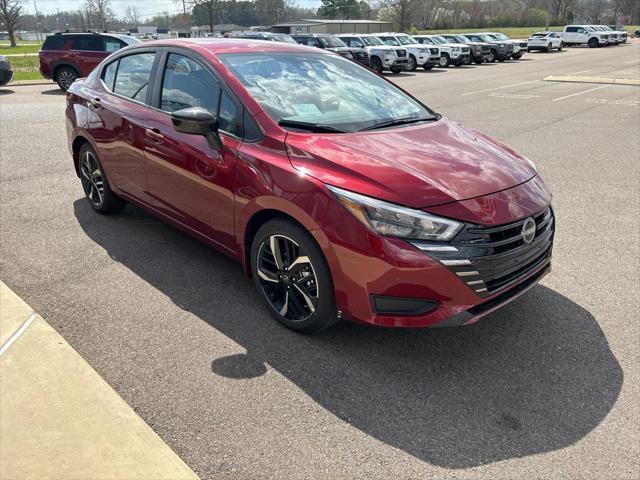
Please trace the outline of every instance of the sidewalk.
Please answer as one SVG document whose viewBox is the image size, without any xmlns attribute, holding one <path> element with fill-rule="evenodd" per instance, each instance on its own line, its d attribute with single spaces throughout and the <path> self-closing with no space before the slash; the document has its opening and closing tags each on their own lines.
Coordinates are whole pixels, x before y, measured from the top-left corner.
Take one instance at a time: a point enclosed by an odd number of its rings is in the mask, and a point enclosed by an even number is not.
<svg viewBox="0 0 640 480">
<path fill-rule="evenodd" d="M 0 480 L 44 479 L 77 480 L 198 479 L 191 470 L 82 358 L 63 338 L 2 282 L 0 282 Z"/>
</svg>

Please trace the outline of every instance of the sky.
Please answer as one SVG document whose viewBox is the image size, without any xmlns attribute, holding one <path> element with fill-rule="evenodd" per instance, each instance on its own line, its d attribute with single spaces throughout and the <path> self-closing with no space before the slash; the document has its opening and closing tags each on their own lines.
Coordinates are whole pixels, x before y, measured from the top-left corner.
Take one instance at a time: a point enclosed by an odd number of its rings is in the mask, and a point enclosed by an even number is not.
<svg viewBox="0 0 640 480">
<path fill-rule="evenodd" d="M 182 8 L 182 3 L 178 0 L 111 0 L 112 11 L 119 17 L 124 17 L 128 5 L 135 5 L 138 9 L 140 18 L 145 19 L 164 12 L 173 13 L 179 13 Z M 54 13 L 58 10 L 77 10 L 82 4 L 84 0 L 35 0 L 37 7 L 39 13 L 48 14 Z M 320 4 L 320 0 L 294 0 L 300 7 L 316 7 Z M 34 0 L 24 0 L 25 10 L 30 13 L 34 12 Z"/>
</svg>

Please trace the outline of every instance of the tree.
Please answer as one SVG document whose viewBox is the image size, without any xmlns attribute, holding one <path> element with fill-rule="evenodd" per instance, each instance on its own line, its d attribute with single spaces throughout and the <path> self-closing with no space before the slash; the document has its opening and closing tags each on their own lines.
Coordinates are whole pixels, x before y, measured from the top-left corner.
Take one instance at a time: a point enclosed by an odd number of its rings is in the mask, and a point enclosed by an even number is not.
<svg viewBox="0 0 640 480">
<path fill-rule="evenodd" d="M 368 4 L 365 2 L 360 2 L 357 0 L 322 0 L 322 4 L 318 11 L 318 15 L 325 18 L 334 19 L 361 19 L 363 15 L 362 7 L 361 3 L 364 3 L 368 9 Z"/>
<path fill-rule="evenodd" d="M 22 6 L 22 0 L 0 0 L 0 23 L 4 24 L 9 36 L 10 42 L 10 47 L 16 47 L 15 33 L 19 25 L 20 21 Z"/>
<path fill-rule="evenodd" d="M 257 17 L 260 23 L 264 25 L 270 25 L 285 21 L 292 11 L 292 6 L 290 0 L 255 0 L 255 9 Z"/>
<path fill-rule="evenodd" d="M 126 9 L 125 17 L 125 21 L 130 24 L 136 26 L 138 25 L 138 20 L 139 14 L 138 9 L 137 7 L 133 5 L 129 5 Z"/>
<path fill-rule="evenodd" d="M 382 4 L 380 14 L 381 18 L 385 20 L 391 21 L 398 26 L 398 30 L 402 32 L 408 29 L 411 25 L 411 15 L 415 5 L 412 0 L 385 0 Z"/>
</svg>

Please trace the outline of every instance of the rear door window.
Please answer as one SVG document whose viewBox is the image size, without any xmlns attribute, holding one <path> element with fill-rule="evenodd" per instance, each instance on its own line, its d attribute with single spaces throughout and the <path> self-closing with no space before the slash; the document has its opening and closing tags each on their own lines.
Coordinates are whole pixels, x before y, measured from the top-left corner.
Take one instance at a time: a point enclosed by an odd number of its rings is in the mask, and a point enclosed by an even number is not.
<svg viewBox="0 0 640 480">
<path fill-rule="evenodd" d="M 146 100 L 146 94 L 151 72 L 155 58 L 155 53 L 140 53 L 122 57 L 119 62 L 113 90 L 117 94 L 142 102 Z"/>
<path fill-rule="evenodd" d="M 107 88 L 111 91 L 113 90 L 119 59 L 107 65 L 104 69 L 102 75 L 102 80 Z"/>
<path fill-rule="evenodd" d="M 85 51 L 103 51 L 103 41 L 101 36 L 95 35 L 86 35 L 74 37 L 73 43 L 71 47 L 72 50 Z"/>
</svg>

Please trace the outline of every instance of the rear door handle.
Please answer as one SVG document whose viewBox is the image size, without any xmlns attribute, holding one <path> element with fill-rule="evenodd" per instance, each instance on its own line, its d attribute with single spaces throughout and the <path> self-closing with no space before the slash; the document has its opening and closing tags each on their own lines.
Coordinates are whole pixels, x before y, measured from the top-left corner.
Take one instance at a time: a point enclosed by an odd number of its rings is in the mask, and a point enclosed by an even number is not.
<svg viewBox="0 0 640 480">
<path fill-rule="evenodd" d="M 146 129 L 145 132 L 146 136 L 153 140 L 154 142 L 158 143 L 162 143 L 164 140 L 164 136 L 156 129 Z"/>
<path fill-rule="evenodd" d="M 100 98 L 96 97 L 89 100 L 91 106 L 92 106 L 97 109 L 101 108 L 102 107 Z"/>
</svg>

